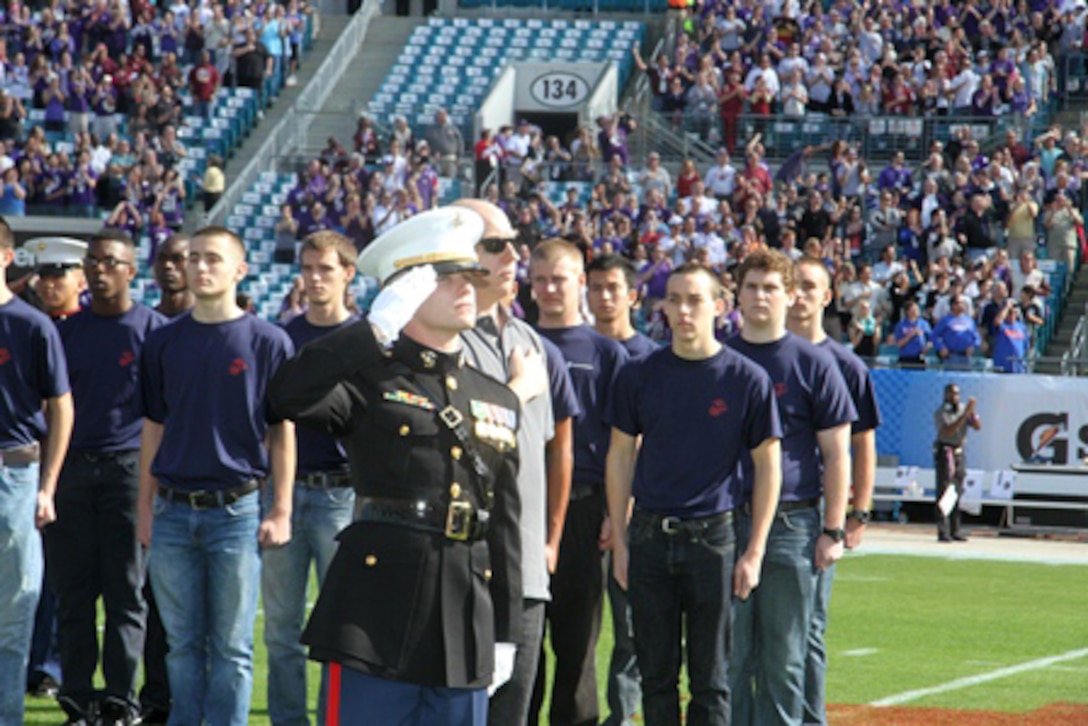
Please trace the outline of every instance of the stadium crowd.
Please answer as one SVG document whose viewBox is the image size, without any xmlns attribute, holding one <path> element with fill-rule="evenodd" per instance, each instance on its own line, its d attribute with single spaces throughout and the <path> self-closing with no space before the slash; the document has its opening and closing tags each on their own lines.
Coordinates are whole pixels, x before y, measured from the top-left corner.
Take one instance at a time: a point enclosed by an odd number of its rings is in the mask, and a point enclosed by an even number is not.
<svg viewBox="0 0 1088 726">
<path fill-rule="evenodd" d="M 161 229 L 179 229 L 187 202 L 185 176 L 176 168 L 189 154 L 178 134 L 186 115 L 212 116 L 216 95 L 222 86 L 245 86 L 261 91 L 266 76 L 294 85 L 309 7 L 297 0 L 281 3 L 216 2 L 155 4 L 144 2 L 73 2 L 53 2 L 36 10 L 14 3 L 0 15 L 0 171 L 3 175 L 0 214 L 17 217 L 26 214 L 106 216 L 110 225 L 162 238 Z M 208 166 L 222 169 L 223 160 L 210 158 Z M 192 103 L 184 108 L 181 98 L 187 90 Z"/>
</svg>

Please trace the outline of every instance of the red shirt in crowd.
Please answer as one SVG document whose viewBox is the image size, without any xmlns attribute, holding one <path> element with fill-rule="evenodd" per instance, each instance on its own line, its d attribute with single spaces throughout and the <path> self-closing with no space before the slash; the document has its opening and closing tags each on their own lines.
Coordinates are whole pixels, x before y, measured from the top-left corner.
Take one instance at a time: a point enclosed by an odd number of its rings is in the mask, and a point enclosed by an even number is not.
<svg viewBox="0 0 1088 726">
<path fill-rule="evenodd" d="M 194 98 L 202 102 L 209 102 L 213 100 L 220 80 L 219 75 L 214 65 L 210 63 L 196 65 L 190 72 L 189 77 L 190 88 Z"/>
</svg>

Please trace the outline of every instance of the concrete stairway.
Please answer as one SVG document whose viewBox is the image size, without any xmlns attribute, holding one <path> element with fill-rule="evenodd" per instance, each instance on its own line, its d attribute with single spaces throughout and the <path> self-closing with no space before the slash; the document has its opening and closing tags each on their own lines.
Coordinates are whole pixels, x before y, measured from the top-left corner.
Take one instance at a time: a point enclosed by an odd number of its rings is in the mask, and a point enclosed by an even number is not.
<svg viewBox="0 0 1088 726">
<path fill-rule="evenodd" d="M 426 22 L 426 18 L 383 16 L 373 18 L 362 47 L 351 66 L 345 73 L 323 108 L 317 110 L 305 142 L 298 151 L 302 153 L 316 152 L 325 147 L 329 137 L 334 137 L 350 150 L 359 112 L 375 94 L 415 28 Z M 304 114 L 314 109 L 296 109 Z"/>
</svg>

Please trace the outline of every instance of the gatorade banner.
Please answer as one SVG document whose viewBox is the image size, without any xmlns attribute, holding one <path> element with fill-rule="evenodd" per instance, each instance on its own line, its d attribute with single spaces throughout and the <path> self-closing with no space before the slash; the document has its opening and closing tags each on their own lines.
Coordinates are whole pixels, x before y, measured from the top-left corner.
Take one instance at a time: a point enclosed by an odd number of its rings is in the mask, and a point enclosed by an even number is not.
<svg viewBox="0 0 1088 726">
<path fill-rule="evenodd" d="M 943 401 L 943 389 L 949 383 L 958 383 L 963 401 L 975 396 L 982 425 L 982 431 L 968 430 L 966 456 L 969 468 L 993 472 L 1008 470 L 1013 464 L 1076 466 L 1088 459 L 1088 378 L 1027 375 L 1009 375 L 891 369 L 872 370 L 883 422 L 877 433 L 878 455 L 898 457 L 900 466 L 933 467 L 932 448 L 936 436 L 934 413 Z"/>
</svg>

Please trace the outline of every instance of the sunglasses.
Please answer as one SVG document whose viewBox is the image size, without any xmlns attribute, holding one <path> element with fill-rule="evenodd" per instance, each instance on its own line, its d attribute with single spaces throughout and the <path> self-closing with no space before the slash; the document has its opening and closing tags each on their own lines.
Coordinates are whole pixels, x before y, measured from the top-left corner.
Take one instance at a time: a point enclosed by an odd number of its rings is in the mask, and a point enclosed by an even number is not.
<svg viewBox="0 0 1088 726">
<path fill-rule="evenodd" d="M 486 252 L 492 254 L 499 254 L 503 252 L 508 245 L 514 245 L 518 242 L 518 237 L 510 238 L 506 238 L 491 237 L 481 239 L 477 244 Z"/>
</svg>

